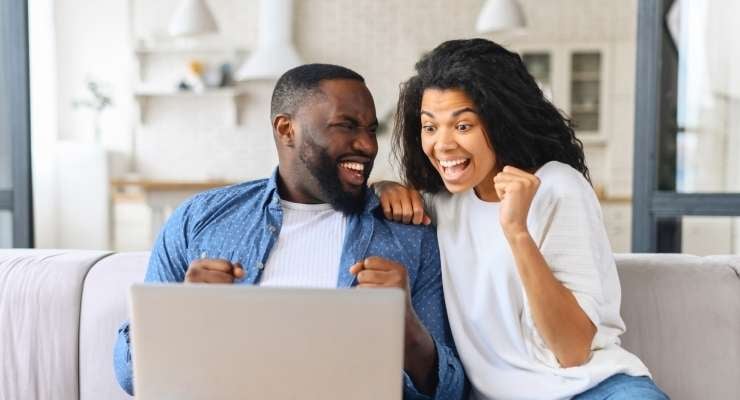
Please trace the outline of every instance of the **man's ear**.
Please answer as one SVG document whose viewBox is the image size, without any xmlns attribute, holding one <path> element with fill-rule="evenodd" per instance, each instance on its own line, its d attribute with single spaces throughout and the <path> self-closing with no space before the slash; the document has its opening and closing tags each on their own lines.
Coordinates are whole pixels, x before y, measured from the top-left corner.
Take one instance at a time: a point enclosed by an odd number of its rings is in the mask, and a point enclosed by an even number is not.
<svg viewBox="0 0 740 400">
<path fill-rule="evenodd" d="M 289 114 L 277 114 L 273 120 L 273 131 L 277 142 L 286 147 L 293 147 L 295 142 L 295 135 L 294 124 Z"/>
</svg>

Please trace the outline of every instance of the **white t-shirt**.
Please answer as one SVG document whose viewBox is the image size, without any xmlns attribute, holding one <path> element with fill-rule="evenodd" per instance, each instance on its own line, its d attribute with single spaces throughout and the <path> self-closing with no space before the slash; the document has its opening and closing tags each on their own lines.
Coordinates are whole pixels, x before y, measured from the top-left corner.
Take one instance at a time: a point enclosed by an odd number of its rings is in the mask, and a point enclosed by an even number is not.
<svg viewBox="0 0 740 400">
<path fill-rule="evenodd" d="M 300 204 L 281 200 L 283 215 L 282 223 L 277 241 L 272 249 L 259 282 L 259 286 L 292 287 L 336 288 L 342 247 L 347 220 L 344 214 L 335 210 L 328 204 Z"/>
<path fill-rule="evenodd" d="M 535 173 L 542 182 L 533 199 L 527 221 L 528 229 L 556 278 L 569 289 L 597 329 L 592 345 L 593 352 L 590 361 L 579 367 L 561 368 L 535 327 L 512 253 L 499 223 L 499 203 L 481 201 L 472 190 L 455 195 L 446 193 L 425 197 L 436 225 L 441 256 L 444 291 L 450 324 L 461 359 L 473 387 L 472 399 L 566 399 L 590 389 L 608 377 L 620 373 L 636 376 L 649 375 L 647 368 L 638 358 L 620 347 L 619 335 L 626 329 L 619 313 L 621 292 L 615 263 L 603 223 L 599 204 L 591 187 L 578 171 L 561 162 L 548 162 Z"/>
</svg>

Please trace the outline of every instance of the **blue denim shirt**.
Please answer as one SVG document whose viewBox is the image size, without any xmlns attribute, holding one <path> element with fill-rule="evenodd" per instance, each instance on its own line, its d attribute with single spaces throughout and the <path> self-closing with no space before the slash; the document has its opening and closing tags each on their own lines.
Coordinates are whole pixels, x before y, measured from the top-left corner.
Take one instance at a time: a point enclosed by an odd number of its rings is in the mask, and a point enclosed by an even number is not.
<svg viewBox="0 0 740 400">
<path fill-rule="evenodd" d="M 183 282 L 189 264 L 205 252 L 209 258 L 219 258 L 241 263 L 246 275 L 238 284 L 257 284 L 282 225 L 282 210 L 277 190 L 277 169 L 271 178 L 248 182 L 199 194 L 182 204 L 168 220 L 154 244 L 145 280 L 149 282 Z M 379 201 L 372 192 L 368 191 L 364 213 L 349 216 L 340 262 L 337 287 L 351 287 L 357 283 L 349 272 L 349 267 L 358 261 L 371 256 L 379 256 L 398 262 L 407 268 L 412 301 L 415 311 L 435 342 L 438 359 L 438 384 L 433 399 L 462 399 L 467 386 L 463 369 L 456 352 L 447 320 L 442 288 L 439 253 L 434 228 L 400 224 L 385 220 L 379 212 Z M 126 392 L 133 394 L 132 366 L 130 352 L 129 325 L 126 321 L 119 330 L 114 352 L 114 368 L 119 383 Z M 404 399 L 430 399 L 418 391 L 408 376 L 404 372 Z"/>
</svg>

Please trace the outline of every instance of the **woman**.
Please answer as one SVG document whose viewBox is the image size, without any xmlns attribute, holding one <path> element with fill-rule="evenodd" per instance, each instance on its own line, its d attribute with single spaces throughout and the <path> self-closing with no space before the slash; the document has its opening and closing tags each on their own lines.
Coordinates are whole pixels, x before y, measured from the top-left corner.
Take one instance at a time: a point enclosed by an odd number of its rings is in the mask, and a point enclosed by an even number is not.
<svg viewBox="0 0 740 400">
<path fill-rule="evenodd" d="M 394 135 L 395 147 L 408 188 L 389 182 L 376 183 L 387 218 L 417 223 L 425 219 L 418 190 L 424 194 L 424 201 L 437 227 L 448 315 L 458 350 L 473 388 L 474 399 L 664 399 L 668 397 L 652 382 L 647 368 L 639 359 L 619 346 L 619 335 L 626 329 L 619 313 L 620 289 L 615 264 L 602 221 L 599 205 L 589 182 L 582 146 L 569 123 L 544 96 L 518 56 L 489 40 L 475 39 L 444 42 L 416 64 L 416 75 L 402 85 Z"/>
</svg>

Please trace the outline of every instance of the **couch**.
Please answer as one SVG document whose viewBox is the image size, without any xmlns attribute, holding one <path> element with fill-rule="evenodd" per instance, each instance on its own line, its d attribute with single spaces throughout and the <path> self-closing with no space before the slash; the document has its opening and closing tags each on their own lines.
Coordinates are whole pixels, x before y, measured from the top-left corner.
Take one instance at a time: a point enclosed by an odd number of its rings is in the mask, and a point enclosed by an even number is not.
<svg viewBox="0 0 740 400">
<path fill-rule="evenodd" d="M 112 370 L 112 350 L 117 327 L 127 314 L 127 289 L 130 284 L 143 279 L 148 253 L 115 253 L 99 251 L 61 250 L 0 250 L 0 400 L 41 399 L 115 400 L 129 398 L 117 385 Z M 703 257 L 675 254 L 616 254 L 622 288 L 622 314 L 629 329 L 622 338 L 625 347 L 638 355 L 649 367 L 656 381 L 674 400 L 695 399 L 740 399 L 740 256 L 719 256 Z"/>
</svg>

